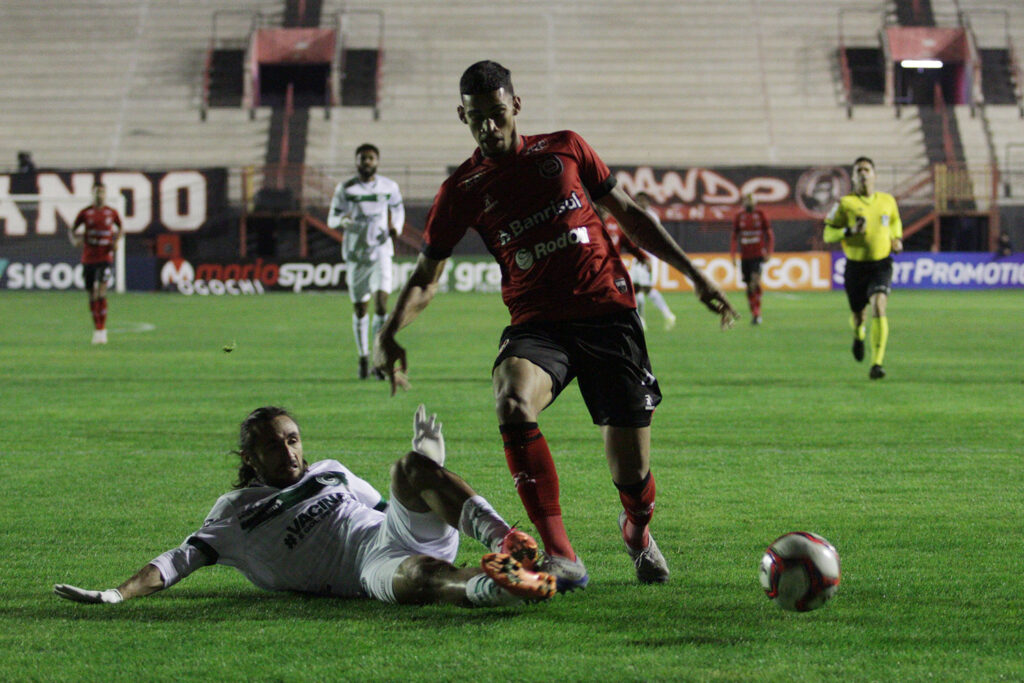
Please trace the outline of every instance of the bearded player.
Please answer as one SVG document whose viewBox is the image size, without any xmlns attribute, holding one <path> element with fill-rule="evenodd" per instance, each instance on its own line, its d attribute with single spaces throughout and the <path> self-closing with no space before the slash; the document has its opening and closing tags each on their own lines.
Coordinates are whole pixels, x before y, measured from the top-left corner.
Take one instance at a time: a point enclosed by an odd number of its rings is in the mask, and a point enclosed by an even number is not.
<svg viewBox="0 0 1024 683">
<path fill-rule="evenodd" d="M 93 203 L 80 211 L 69 230 L 69 238 L 74 246 L 83 248 L 81 260 L 85 285 L 89 298 L 89 305 L 94 325 L 92 344 L 106 344 L 107 290 L 113 267 L 115 251 L 123 230 L 121 218 L 116 210 L 105 205 L 106 187 L 100 183 L 95 183 L 92 189 Z"/>
<path fill-rule="evenodd" d="M 537 422 L 539 415 L 575 377 L 594 423 L 601 428 L 606 458 L 624 510 L 619 517 L 620 531 L 641 583 L 662 583 L 670 578 L 667 562 L 648 530 L 654 509 L 655 483 L 650 467 L 650 424 L 661 394 L 651 366 L 629 276 L 591 202 L 605 206 L 631 240 L 691 278 L 698 298 L 729 327 L 737 315 L 722 292 L 694 266 L 657 220 L 642 210 L 616 182 L 608 167 L 579 135 L 570 131 L 521 136 L 515 122 L 523 103 L 514 90 L 509 70 L 494 62 L 485 60 L 469 67 L 461 77 L 459 115 L 479 147 L 443 184 L 428 215 L 421 256 L 376 344 L 376 364 L 390 376 L 392 395 L 399 387 L 408 389 L 406 350 L 394 339 L 433 299 L 446 261 L 469 228 L 477 231 L 502 268 L 502 296 L 511 314 L 511 323 L 503 332 L 491 374 L 496 408 L 507 463 L 520 497 L 546 548 L 542 571 L 556 575 L 560 592 L 586 586 L 590 576 L 570 542 L 559 503 L 559 482 L 551 452 Z"/>
</svg>

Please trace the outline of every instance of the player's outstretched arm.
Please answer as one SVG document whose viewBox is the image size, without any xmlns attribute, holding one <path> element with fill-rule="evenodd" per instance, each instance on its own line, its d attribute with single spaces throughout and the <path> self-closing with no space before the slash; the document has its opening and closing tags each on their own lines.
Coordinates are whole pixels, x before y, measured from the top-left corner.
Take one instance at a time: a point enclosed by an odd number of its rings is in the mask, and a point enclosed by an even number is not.
<svg viewBox="0 0 1024 683">
<path fill-rule="evenodd" d="M 65 584 L 54 584 L 54 593 L 60 597 L 76 602 L 95 604 L 115 604 L 135 597 L 139 597 L 151 594 L 163 589 L 164 585 L 163 579 L 158 569 L 153 564 L 147 564 L 134 575 L 116 588 L 101 590 L 94 590 L 84 589 Z"/>
<path fill-rule="evenodd" d="M 721 327 L 725 329 L 730 328 L 739 316 L 721 289 L 695 266 L 683 250 L 671 237 L 657 219 L 645 212 L 620 186 L 616 186 L 609 194 L 597 201 L 608 209 L 616 219 L 624 233 L 639 246 L 671 265 L 689 278 L 693 283 L 697 297 L 711 311 L 719 315 Z"/>
<path fill-rule="evenodd" d="M 439 281 L 444 269 L 445 261 L 432 259 L 421 254 L 415 269 L 399 294 L 394 308 L 386 323 L 377 335 L 374 346 L 374 365 L 389 377 L 392 397 L 396 394 L 398 388 L 408 389 L 406 350 L 395 339 L 398 331 L 410 324 L 426 307 L 436 294 Z"/>
</svg>

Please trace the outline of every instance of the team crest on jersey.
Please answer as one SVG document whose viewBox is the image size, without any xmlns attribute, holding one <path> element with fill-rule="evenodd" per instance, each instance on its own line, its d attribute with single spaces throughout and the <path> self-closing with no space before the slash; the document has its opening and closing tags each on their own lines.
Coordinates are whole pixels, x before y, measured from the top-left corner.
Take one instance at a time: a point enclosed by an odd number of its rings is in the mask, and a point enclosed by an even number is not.
<svg viewBox="0 0 1024 683">
<path fill-rule="evenodd" d="M 625 278 L 615 278 L 614 283 L 618 291 L 623 294 L 627 293 L 628 289 L 628 286 Z"/>
<path fill-rule="evenodd" d="M 317 482 L 325 486 L 335 486 L 347 484 L 347 480 L 343 473 L 330 472 L 318 476 L 315 478 Z"/>
<path fill-rule="evenodd" d="M 547 179 L 552 179 L 561 175 L 564 169 L 562 162 L 556 155 L 550 154 L 542 158 L 539 162 L 537 168 L 541 177 Z"/>
</svg>

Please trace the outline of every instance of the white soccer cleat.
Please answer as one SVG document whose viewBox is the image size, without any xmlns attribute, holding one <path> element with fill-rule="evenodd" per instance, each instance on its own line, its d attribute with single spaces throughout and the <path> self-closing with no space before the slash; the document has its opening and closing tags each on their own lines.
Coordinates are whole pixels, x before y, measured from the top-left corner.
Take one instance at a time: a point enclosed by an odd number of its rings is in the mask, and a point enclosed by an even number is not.
<svg viewBox="0 0 1024 683">
<path fill-rule="evenodd" d="M 671 330 L 676 326 L 677 319 L 675 315 L 671 313 L 667 313 L 665 317 L 664 324 L 664 328 L 667 332 Z"/>
<path fill-rule="evenodd" d="M 95 330 L 92 337 L 92 344 L 96 345 L 107 344 L 107 332 L 104 328 L 103 330 Z"/>
<path fill-rule="evenodd" d="M 637 550 L 624 543 L 628 553 L 633 561 L 638 579 L 641 583 L 649 584 L 654 583 L 667 583 L 670 575 L 666 560 L 657 545 L 653 536 L 648 533 L 649 543 L 646 548 Z M 626 514 L 624 510 L 619 516 L 619 527 L 621 531 L 626 521 Z"/>
<path fill-rule="evenodd" d="M 539 571 L 552 575 L 556 578 L 557 592 L 562 593 L 585 588 L 589 582 L 589 575 L 584 565 L 577 555 L 576 560 L 545 554 L 538 566 Z"/>
</svg>

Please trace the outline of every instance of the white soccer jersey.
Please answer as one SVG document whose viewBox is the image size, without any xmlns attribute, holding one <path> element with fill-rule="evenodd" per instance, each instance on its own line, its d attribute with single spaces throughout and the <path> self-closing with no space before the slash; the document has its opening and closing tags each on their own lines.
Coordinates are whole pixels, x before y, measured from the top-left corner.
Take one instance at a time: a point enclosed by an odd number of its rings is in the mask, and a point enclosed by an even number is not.
<svg viewBox="0 0 1024 683">
<path fill-rule="evenodd" d="M 372 545 L 365 540 L 376 534 L 386 515 L 373 507 L 380 506 L 383 497 L 370 485 L 335 460 L 324 460 L 313 464 L 299 482 L 285 489 L 263 486 L 234 490 L 219 498 L 201 528 L 177 548 L 164 553 L 151 562 L 160 572 L 167 588 L 199 568 L 214 563 L 235 567 L 257 586 L 269 590 L 289 590 L 350 597 L 366 595 L 360 586 L 360 570 L 365 552 Z"/>
<path fill-rule="evenodd" d="M 337 186 L 330 206 L 327 223 L 330 228 L 344 227 L 342 254 L 345 261 L 374 261 L 380 258 L 394 256 L 394 247 L 389 235 L 388 224 L 389 210 L 391 226 L 400 234 L 405 223 L 405 213 L 402 197 L 397 183 L 387 177 L 376 175 L 370 182 L 364 182 L 357 176 Z M 344 217 L 353 221 L 346 226 L 342 225 Z"/>
</svg>

